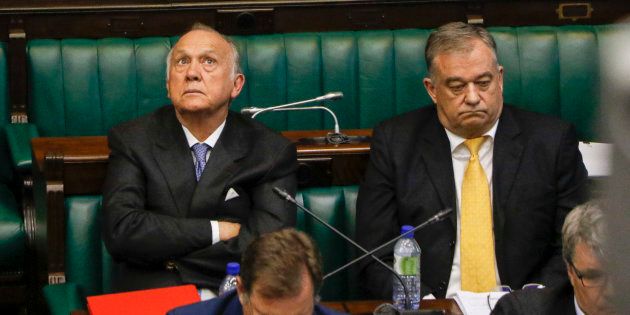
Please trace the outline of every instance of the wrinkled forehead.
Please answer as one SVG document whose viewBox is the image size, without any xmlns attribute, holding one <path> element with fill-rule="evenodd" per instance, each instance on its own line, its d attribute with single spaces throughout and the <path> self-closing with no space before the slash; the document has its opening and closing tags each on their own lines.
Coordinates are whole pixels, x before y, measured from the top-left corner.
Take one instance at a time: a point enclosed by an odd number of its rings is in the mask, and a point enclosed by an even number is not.
<svg viewBox="0 0 630 315">
<path fill-rule="evenodd" d="M 223 53 L 227 53 L 231 45 L 218 33 L 206 30 L 193 30 L 183 35 L 178 41 L 173 48 L 174 53 L 190 52 L 211 51 Z"/>
</svg>

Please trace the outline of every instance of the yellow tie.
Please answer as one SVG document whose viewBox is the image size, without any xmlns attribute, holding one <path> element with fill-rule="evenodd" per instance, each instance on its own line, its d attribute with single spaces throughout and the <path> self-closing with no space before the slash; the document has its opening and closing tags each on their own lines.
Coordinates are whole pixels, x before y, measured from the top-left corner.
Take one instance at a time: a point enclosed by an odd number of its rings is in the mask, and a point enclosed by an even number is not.
<svg viewBox="0 0 630 315">
<path fill-rule="evenodd" d="M 461 281 L 462 291 L 485 292 L 490 291 L 496 286 L 494 242 L 493 238 L 490 191 L 486 175 L 479 160 L 478 151 L 485 138 L 479 137 L 473 139 L 469 139 L 464 142 L 471 154 L 468 165 L 465 171 L 462 187 L 461 208 Z"/>
</svg>

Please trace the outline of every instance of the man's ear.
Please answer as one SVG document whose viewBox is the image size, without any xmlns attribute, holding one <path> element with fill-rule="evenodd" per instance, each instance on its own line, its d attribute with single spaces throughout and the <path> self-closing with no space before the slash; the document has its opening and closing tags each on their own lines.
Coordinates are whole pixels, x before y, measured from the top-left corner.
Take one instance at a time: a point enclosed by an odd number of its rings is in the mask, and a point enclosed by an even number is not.
<svg viewBox="0 0 630 315">
<path fill-rule="evenodd" d="M 240 276 L 236 276 L 236 288 L 239 299 L 239 300 L 241 303 L 243 306 L 246 301 L 247 300 L 246 295 L 242 281 L 242 280 Z"/>
<path fill-rule="evenodd" d="M 240 93 L 244 85 L 245 81 L 245 77 L 244 75 L 239 73 L 240 74 L 237 74 L 234 80 L 234 84 L 233 89 L 231 93 L 231 99 L 235 99 Z"/>
<path fill-rule="evenodd" d="M 499 82 L 501 92 L 503 92 L 503 79 L 504 69 L 503 67 L 499 65 L 498 68 L 498 75 L 499 73 L 498 81 L 499 79 L 498 84 Z"/>
<path fill-rule="evenodd" d="M 437 104 L 436 99 L 436 90 L 435 86 L 430 78 L 429 79 L 428 77 L 423 79 L 423 83 L 426 90 L 431 99 L 432 99 L 433 103 Z"/>
</svg>

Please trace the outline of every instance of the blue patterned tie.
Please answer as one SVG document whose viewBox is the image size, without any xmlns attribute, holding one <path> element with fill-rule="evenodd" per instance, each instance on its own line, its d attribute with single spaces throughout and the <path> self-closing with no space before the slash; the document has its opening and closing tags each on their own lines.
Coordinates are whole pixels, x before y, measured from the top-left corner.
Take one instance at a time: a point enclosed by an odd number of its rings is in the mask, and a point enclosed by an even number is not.
<svg viewBox="0 0 630 315">
<path fill-rule="evenodd" d="M 195 155 L 196 161 L 197 161 L 195 170 L 197 182 L 200 178 L 206 165 L 206 157 L 207 153 L 210 148 L 210 146 L 204 143 L 197 143 L 192 146 L 192 149 Z"/>
</svg>

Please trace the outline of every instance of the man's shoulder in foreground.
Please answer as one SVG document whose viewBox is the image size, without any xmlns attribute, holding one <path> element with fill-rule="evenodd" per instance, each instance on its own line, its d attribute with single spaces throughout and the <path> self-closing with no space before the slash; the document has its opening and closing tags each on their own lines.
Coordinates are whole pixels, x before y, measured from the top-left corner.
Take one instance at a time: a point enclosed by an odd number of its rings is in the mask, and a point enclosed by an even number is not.
<svg viewBox="0 0 630 315">
<path fill-rule="evenodd" d="M 242 307 L 236 290 L 234 290 L 220 297 L 192 304 L 178 307 L 168 312 L 167 315 L 222 315 L 220 314 L 237 315 L 242 314 Z M 346 314 L 328 308 L 320 304 L 316 304 L 313 313 L 315 315 L 339 315 Z"/>
<path fill-rule="evenodd" d="M 494 315 L 525 315 L 530 314 L 553 315 L 575 315 L 575 307 L 573 295 L 573 289 L 568 281 L 563 284 L 555 287 L 551 287 L 540 289 L 532 289 L 518 290 L 504 296 L 498 301 L 492 313 Z"/>
<path fill-rule="evenodd" d="M 187 305 L 181 306 L 173 309 L 166 314 L 168 315 L 211 315 L 218 314 L 216 315 L 225 314 L 242 314 L 242 309 L 236 291 L 235 290 L 222 296 L 214 298 L 209 300 Z"/>
</svg>

